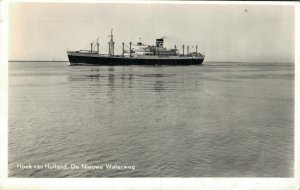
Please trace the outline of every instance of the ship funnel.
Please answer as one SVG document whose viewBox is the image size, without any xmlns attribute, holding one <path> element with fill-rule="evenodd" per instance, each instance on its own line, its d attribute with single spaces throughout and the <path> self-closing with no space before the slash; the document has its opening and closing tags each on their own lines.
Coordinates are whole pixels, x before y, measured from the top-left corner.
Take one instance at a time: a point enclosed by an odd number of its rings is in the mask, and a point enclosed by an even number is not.
<svg viewBox="0 0 300 190">
<path fill-rule="evenodd" d="M 164 39 L 162 38 L 158 39 L 156 39 L 156 47 L 163 47 L 163 45 Z"/>
</svg>

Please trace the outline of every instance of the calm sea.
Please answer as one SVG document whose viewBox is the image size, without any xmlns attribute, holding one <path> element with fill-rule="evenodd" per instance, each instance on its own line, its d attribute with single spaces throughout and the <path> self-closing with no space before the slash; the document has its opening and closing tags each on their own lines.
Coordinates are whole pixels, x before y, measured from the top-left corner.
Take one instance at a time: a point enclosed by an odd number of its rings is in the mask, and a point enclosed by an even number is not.
<svg viewBox="0 0 300 190">
<path fill-rule="evenodd" d="M 239 177 L 293 177 L 294 149 L 294 65 L 279 64 L 223 63 L 206 63 L 200 66 L 67 66 L 67 62 L 11 62 L 9 66 L 9 161 L 9 177 Z"/>
</svg>

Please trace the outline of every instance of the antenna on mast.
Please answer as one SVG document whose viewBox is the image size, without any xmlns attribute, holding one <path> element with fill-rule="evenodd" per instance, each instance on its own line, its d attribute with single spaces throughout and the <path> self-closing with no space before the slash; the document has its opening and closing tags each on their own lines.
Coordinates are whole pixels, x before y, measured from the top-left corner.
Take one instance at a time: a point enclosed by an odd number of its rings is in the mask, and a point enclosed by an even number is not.
<svg viewBox="0 0 300 190">
<path fill-rule="evenodd" d="M 113 41 L 113 29 L 111 29 L 111 33 L 110 38 L 111 36 L 111 41 Z"/>
</svg>

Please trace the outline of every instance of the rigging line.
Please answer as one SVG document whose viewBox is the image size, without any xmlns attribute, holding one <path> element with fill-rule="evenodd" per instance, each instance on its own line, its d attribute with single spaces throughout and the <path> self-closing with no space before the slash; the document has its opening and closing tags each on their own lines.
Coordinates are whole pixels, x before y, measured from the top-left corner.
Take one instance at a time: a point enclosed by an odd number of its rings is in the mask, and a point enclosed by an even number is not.
<svg viewBox="0 0 300 190">
<path fill-rule="evenodd" d="M 93 51 L 94 51 L 97 45 L 99 37 L 98 37 L 96 41 L 96 43 L 93 47 Z M 95 41 L 91 42 L 94 44 Z"/>
<path fill-rule="evenodd" d="M 118 47 L 121 52 L 122 48 L 122 47 L 118 45 L 117 44 L 117 49 Z"/>
<path fill-rule="evenodd" d="M 119 51 L 120 54 L 122 54 L 122 47 L 119 45 L 117 45 L 117 47 Z"/>
<path fill-rule="evenodd" d="M 125 47 L 129 49 L 131 47 L 129 46 L 125 44 L 124 43 L 124 47 Z"/>
</svg>

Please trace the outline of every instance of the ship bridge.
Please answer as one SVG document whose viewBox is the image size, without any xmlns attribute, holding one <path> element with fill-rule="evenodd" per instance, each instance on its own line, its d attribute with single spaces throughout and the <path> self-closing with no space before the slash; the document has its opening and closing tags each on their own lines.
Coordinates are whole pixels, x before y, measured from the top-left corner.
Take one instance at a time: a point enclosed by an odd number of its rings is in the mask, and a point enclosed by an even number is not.
<svg viewBox="0 0 300 190">
<path fill-rule="evenodd" d="M 156 39 L 156 45 L 154 46 L 147 45 L 142 43 L 143 42 L 138 42 L 137 44 L 132 47 L 132 56 L 135 57 L 146 55 L 150 55 L 171 56 L 178 55 L 177 50 L 178 49 L 167 49 L 164 47 L 163 46 L 163 39 Z"/>
</svg>

